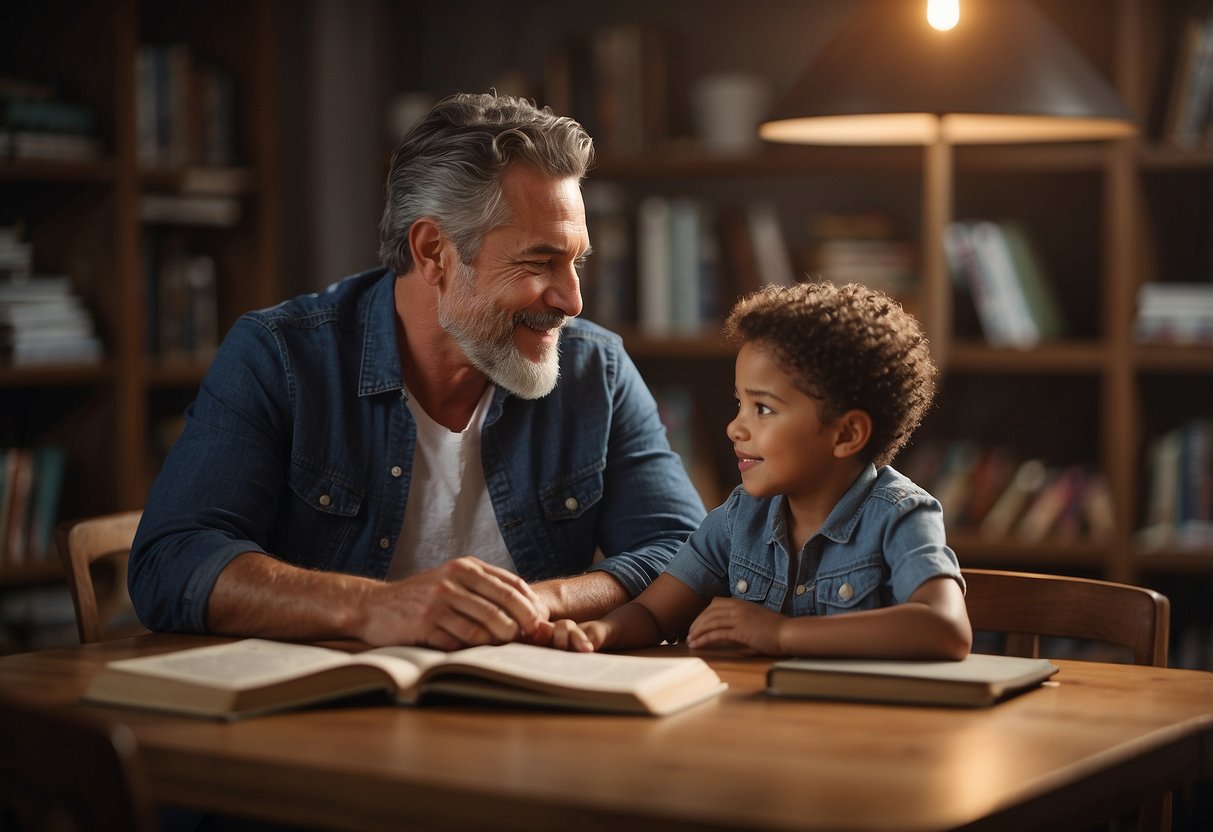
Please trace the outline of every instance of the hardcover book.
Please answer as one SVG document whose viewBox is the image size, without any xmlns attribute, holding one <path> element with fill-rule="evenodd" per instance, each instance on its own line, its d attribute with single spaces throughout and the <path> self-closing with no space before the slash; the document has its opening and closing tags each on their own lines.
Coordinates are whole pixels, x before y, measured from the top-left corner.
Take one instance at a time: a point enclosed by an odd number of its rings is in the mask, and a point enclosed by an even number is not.
<svg viewBox="0 0 1213 832">
<path fill-rule="evenodd" d="M 873 660 L 851 659 L 790 659 L 774 663 L 768 671 L 767 688 L 769 693 L 780 696 L 912 704 L 979 707 L 988 706 L 1015 694 L 1037 686 L 1057 672 L 1058 668 L 1048 660 L 980 654 L 971 654 L 960 661 Z"/>
</svg>

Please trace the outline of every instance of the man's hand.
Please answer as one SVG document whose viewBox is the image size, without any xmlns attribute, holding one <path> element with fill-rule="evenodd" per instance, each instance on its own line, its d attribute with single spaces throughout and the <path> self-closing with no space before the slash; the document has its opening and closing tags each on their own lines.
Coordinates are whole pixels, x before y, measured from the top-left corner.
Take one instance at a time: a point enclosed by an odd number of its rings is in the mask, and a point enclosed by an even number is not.
<svg viewBox="0 0 1213 832">
<path fill-rule="evenodd" d="M 500 644 L 527 637 L 548 621 L 549 611 L 529 585 L 517 575 L 471 557 L 462 557 L 403 580 L 378 585 L 361 601 L 365 606 L 365 618 L 359 637 L 372 645 L 415 644 L 448 650 L 484 644 Z"/>
<path fill-rule="evenodd" d="M 691 624 L 688 635 L 688 646 L 693 649 L 716 646 L 741 645 L 756 653 L 766 655 L 779 655 L 781 651 L 779 640 L 779 630 L 786 617 L 756 604 L 732 598 L 715 597 L 709 605 Z"/>
</svg>

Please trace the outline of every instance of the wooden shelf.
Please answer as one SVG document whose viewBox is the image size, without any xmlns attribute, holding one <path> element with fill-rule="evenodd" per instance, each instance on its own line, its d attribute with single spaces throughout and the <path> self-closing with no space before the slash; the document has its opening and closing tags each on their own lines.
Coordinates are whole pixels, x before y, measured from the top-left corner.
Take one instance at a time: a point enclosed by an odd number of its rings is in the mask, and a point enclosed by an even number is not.
<svg viewBox="0 0 1213 832">
<path fill-rule="evenodd" d="M 1213 372 L 1213 346 L 1163 345 L 1139 345 L 1134 348 L 1132 356 L 1133 363 L 1139 370 L 1161 372 Z"/>
<path fill-rule="evenodd" d="M 946 370 L 952 372 L 990 372 L 1008 374 L 1093 374 L 1103 370 L 1107 361 L 1107 346 L 1101 343 L 1065 342 L 1049 343 L 1030 349 L 993 348 L 979 342 L 959 341 L 950 345 L 947 355 Z"/>
<path fill-rule="evenodd" d="M 107 360 L 97 364 L 72 364 L 23 367 L 0 366 L 0 388 L 46 387 L 68 385 L 97 385 L 113 383 L 116 366 L 112 360 Z"/>
<path fill-rule="evenodd" d="M 91 184 L 112 184 L 117 175 L 118 165 L 111 159 L 104 159 L 92 162 L 81 162 L 30 160 L 0 161 L 0 181 L 25 181 L 39 183 Z"/>
</svg>

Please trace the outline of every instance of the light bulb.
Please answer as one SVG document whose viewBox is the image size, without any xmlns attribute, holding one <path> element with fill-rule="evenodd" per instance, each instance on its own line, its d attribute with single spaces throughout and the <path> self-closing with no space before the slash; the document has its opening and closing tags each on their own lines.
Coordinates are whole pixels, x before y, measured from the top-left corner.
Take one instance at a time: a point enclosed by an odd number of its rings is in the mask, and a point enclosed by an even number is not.
<svg viewBox="0 0 1213 832">
<path fill-rule="evenodd" d="M 928 0 L 927 7 L 927 20 L 932 27 L 940 31 L 948 31 L 957 25 L 960 15 L 959 0 Z"/>
</svg>

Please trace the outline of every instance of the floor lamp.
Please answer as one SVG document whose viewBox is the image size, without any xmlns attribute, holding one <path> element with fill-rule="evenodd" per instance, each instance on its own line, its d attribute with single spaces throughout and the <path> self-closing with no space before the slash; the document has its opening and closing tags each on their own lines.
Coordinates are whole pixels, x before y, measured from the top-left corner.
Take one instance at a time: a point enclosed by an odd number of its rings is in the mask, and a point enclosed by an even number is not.
<svg viewBox="0 0 1213 832">
<path fill-rule="evenodd" d="M 922 259 L 925 328 L 937 351 L 948 341 L 943 335 L 951 320 L 947 270 L 942 241 L 952 215 L 954 144 L 1048 142 L 1123 138 L 1136 132 L 1132 117 L 1113 89 L 1056 28 L 1025 0 L 868 0 L 846 19 L 758 130 L 761 137 L 774 142 L 834 145 L 915 145 L 924 147 Z"/>
</svg>

